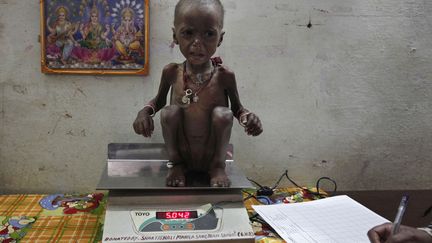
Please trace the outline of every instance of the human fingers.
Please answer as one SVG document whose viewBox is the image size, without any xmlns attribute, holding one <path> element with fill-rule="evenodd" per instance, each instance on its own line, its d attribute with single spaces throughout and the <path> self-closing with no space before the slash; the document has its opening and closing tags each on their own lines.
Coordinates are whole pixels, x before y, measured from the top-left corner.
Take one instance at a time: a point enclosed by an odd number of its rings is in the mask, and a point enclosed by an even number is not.
<svg viewBox="0 0 432 243">
<path fill-rule="evenodd" d="M 151 117 L 147 117 L 143 122 L 144 126 L 144 134 L 142 134 L 146 137 L 151 137 L 151 136 L 153 129 L 153 119 Z"/>
<path fill-rule="evenodd" d="M 391 230 L 392 224 L 390 223 L 386 223 L 384 224 L 383 224 L 376 226 L 369 230 L 367 234 L 369 239 L 371 242 L 372 243 L 378 243 L 385 242 L 385 241 L 391 234 Z"/>
<path fill-rule="evenodd" d="M 253 136 L 256 132 L 256 128 L 257 130 L 256 126 L 252 125 L 246 129 L 246 133 L 249 135 Z"/>
<path fill-rule="evenodd" d="M 140 117 L 137 117 L 133 124 L 133 127 L 136 133 L 142 135 L 146 137 L 148 137 L 148 133 L 147 131 L 149 126 L 148 123 L 148 119 Z"/>
<path fill-rule="evenodd" d="M 262 133 L 262 126 L 260 121 L 258 117 L 256 116 L 252 116 L 250 120 L 249 126 L 247 127 L 247 131 L 248 135 L 256 136 Z"/>
<path fill-rule="evenodd" d="M 254 136 L 254 134 L 256 134 L 258 128 L 257 128 L 255 124 L 252 124 L 251 126 L 247 128 L 247 131 L 246 131 L 248 135 L 250 135 Z"/>
<path fill-rule="evenodd" d="M 423 243 L 428 243 L 432 242 L 430 235 L 426 234 L 424 235 L 424 232 L 416 228 L 407 226 L 401 225 L 398 233 L 392 235 L 387 239 L 386 243 L 406 243 L 410 242 Z M 422 235 L 427 237 L 423 239 Z"/>
<path fill-rule="evenodd" d="M 381 243 L 381 238 L 379 234 L 377 234 L 379 233 L 373 230 L 369 230 L 367 234 L 369 239 L 371 243 Z"/>
<path fill-rule="evenodd" d="M 251 113 L 250 112 L 247 116 L 247 119 L 245 123 L 245 131 L 248 135 L 252 135 L 254 130 L 255 130 L 256 117 L 255 114 Z"/>
<path fill-rule="evenodd" d="M 154 130 L 154 121 L 151 117 L 150 119 L 150 136 L 151 136 Z"/>
<path fill-rule="evenodd" d="M 259 117 L 257 116 L 253 113 L 252 112 L 248 118 L 248 121 L 246 125 L 249 126 L 255 125 L 256 126 L 261 124 Z"/>
<path fill-rule="evenodd" d="M 257 118 L 257 122 L 256 123 L 255 128 L 252 135 L 255 136 L 257 136 L 263 132 L 263 130 L 261 122 L 259 119 L 260 118 Z"/>
<path fill-rule="evenodd" d="M 260 135 L 263 131 L 263 130 L 261 127 L 257 127 L 251 134 L 252 136 L 256 136 Z"/>
<path fill-rule="evenodd" d="M 153 119 L 150 117 L 146 119 L 144 125 L 145 123 L 145 136 L 147 137 L 151 137 L 151 136 L 153 132 L 154 127 L 153 123 Z"/>
<path fill-rule="evenodd" d="M 134 131 L 138 134 L 142 135 L 143 133 L 143 126 L 142 122 L 138 119 L 136 119 L 133 124 Z"/>
<path fill-rule="evenodd" d="M 249 127 L 253 124 L 256 117 L 257 116 L 253 113 L 252 112 L 248 113 L 245 117 L 246 117 L 245 123 L 244 121 L 245 127 Z"/>
</svg>

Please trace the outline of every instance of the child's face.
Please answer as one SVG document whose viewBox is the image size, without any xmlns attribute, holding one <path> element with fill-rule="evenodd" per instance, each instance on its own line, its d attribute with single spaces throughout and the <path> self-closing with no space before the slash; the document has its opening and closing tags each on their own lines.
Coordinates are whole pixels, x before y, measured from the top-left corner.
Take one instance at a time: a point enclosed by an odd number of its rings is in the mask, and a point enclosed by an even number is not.
<svg viewBox="0 0 432 243">
<path fill-rule="evenodd" d="M 221 42 L 224 34 L 221 29 L 221 14 L 216 7 L 211 5 L 209 6 L 197 6 L 185 7 L 179 14 L 175 22 L 175 27 L 173 28 L 174 40 L 178 45 L 179 43 L 180 50 L 188 62 L 193 65 L 198 65 L 207 64 Z"/>
</svg>

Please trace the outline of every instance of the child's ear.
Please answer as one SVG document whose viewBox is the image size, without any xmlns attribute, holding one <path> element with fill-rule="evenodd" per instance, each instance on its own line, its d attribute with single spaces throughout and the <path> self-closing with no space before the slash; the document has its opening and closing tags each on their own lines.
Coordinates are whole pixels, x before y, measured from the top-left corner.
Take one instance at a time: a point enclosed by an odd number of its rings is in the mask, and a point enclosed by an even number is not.
<svg viewBox="0 0 432 243">
<path fill-rule="evenodd" d="M 221 44 L 223 40 L 223 37 L 225 33 L 223 30 L 222 32 L 217 46 L 219 47 Z"/>
<path fill-rule="evenodd" d="M 174 44 L 178 44 L 178 39 L 177 41 L 176 34 L 174 26 L 172 29 L 173 33 L 173 42 Z"/>
</svg>

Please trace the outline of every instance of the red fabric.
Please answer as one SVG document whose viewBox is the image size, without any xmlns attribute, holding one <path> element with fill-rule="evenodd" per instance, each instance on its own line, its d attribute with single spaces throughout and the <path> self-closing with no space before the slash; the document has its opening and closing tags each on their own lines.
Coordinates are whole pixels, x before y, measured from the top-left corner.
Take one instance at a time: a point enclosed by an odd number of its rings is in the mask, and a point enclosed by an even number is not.
<svg viewBox="0 0 432 243">
<path fill-rule="evenodd" d="M 222 64 L 222 59 L 219 57 L 214 57 L 210 59 L 212 60 L 210 61 L 212 61 L 214 65 L 218 65 Z"/>
</svg>

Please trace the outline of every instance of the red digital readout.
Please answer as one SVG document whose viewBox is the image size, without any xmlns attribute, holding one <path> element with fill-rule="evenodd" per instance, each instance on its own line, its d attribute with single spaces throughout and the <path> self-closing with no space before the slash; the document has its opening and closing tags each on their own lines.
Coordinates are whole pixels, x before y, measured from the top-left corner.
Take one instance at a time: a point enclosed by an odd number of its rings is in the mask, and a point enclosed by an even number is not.
<svg viewBox="0 0 432 243">
<path fill-rule="evenodd" d="M 156 219 L 186 219 L 197 218 L 197 211 L 168 211 L 164 212 L 156 212 Z"/>
</svg>

